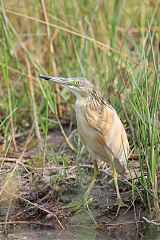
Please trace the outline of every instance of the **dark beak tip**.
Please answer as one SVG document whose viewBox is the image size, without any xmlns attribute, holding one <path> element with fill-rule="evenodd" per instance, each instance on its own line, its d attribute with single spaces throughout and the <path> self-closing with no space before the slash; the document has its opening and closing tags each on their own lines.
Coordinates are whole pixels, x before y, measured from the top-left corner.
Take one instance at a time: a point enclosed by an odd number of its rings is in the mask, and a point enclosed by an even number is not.
<svg viewBox="0 0 160 240">
<path fill-rule="evenodd" d="M 50 80 L 52 78 L 49 76 L 41 76 L 40 74 L 39 78 L 47 80 Z"/>
</svg>

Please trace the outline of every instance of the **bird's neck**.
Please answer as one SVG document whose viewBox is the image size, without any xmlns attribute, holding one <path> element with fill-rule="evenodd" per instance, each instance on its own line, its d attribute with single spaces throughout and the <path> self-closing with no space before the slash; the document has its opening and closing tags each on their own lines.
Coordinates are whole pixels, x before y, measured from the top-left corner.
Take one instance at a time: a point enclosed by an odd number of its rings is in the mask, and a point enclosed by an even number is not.
<svg viewBox="0 0 160 240">
<path fill-rule="evenodd" d="M 79 95 L 77 96 L 76 97 L 76 108 L 81 108 L 81 109 L 86 107 L 88 101 L 87 97 L 84 97 Z"/>
<path fill-rule="evenodd" d="M 95 89 L 92 89 L 92 92 L 88 92 L 88 94 L 83 95 L 79 94 L 76 94 L 76 108 L 79 109 L 81 108 L 81 110 L 87 107 L 89 107 L 91 109 L 95 110 L 99 110 L 99 109 L 104 107 L 106 104 L 106 103 L 103 97 L 99 91 Z"/>
</svg>

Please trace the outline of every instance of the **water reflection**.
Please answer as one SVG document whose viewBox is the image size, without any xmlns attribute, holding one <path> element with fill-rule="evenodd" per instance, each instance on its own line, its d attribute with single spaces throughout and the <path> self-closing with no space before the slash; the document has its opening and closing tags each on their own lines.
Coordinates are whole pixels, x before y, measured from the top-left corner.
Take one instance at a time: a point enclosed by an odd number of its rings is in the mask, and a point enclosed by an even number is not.
<svg viewBox="0 0 160 240">
<path fill-rule="evenodd" d="M 47 240 L 45 239 L 50 240 L 52 239 L 57 240 L 85 240 L 83 239 L 92 240 L 102 240 L 106 239 L 106 238 L 99 236 L 98 236 L 96 232 L 90 230 L 90 231 L 86 230 L 65 230 L 61 231 L 55 230 L 50 231 L 48 230 L 38 230 L 22 231 L 22 230 L 16 233 L 10 234 L 9 233 L 8 240 Z"/>
<path fill-rule="evenodd" d="M 160 238 L 160 228 L 155 227 L 151 226 L 146 226 L 146 228 L 141 232 L 140 237 L 136 236 L 136 232 L 132 233 L 129 230 L 128 234 L 123 234 L 125 233 L 117 230 L 119 229 L 115 229 L 111 231 L 107 230 L 106 233 L 102 232 L 98 232 L 96 229 L 83 228 L 68 230 L 38 230 L 22 228 L 22 227 L 17 228 L 10 233 L 6 239 L 9 240 L 62 240 L 113 240 L 133 240 L 137 239 L 146 240 L 152 239 L 153 240 L 159 240 Z M 0 234 L 0 240 L 4 239 L 1 231 Z"/>
<path fill-rule="evenodd" d="M 142 239 L 145 240 L 150 240 L 148 239 L 155 240 L 159 240 L 160 238 L 160 227 L 155 226 L 151 225 L 146 225 L 145 230 L 144 228 L 143 235 L 144 235 Z"/>
<path fill-rule="evenodd" d="M 109 240 L 135 240 L 135 235 L 131 235 L 129 234 L 128 236 L 123 234 L 118 233 L 118 231 L 114 230 L 114 234 L 111 230 L 111 232 L 103 233 L 97 232 L 96 230 L 83 228 L 84 229 L 68 230 L 59 231 L 57 230 L 30 230 L 23 230 L 17 231 L 16 229 L 16 233 L 9 234 L 7 240 L 54 240 Z M 0 234 L 0 240 L 1 238 L 2 234 L 1 236 Z"/>
</svg>

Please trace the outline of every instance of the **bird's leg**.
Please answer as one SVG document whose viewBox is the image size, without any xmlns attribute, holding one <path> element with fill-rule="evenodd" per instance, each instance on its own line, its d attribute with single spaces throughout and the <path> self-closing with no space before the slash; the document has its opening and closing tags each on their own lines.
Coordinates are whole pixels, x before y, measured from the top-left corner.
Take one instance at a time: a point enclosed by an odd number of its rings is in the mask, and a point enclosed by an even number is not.
<svg viewBox="0 0 160 240">
<path fill-rule="evenodd" d="M 98 167 L 97 162 L 96 160 L 93 160 L 94 166 L 94 174 L 91 182 L 86 192 L 85 191 L 84 200 L 84 204 L 87 205 L 89 195 L 93 187 L 98 175 L 99 175 L 99 171 Z"/>
<path fill-rule="evenodd" d="M 117 217 L 119 213 L 120 208 L 122 207 L 126 207 L 128 206 L 124 203 L 123 202 L 121 198 L 118 185 L 117 176 L 117 172 L 113 161 L 115 160 L 112 161 L 113 167 L 113 177 L 116 190 L 117 195 L 117 199 L 116 203 L 117 207 L 117 211 L 115 217 Z"/>
<path fill-rule="evenodd" d="M 97 177 L 99 175 L 99 171 L 96 160 L 93 161 L 94 165 L 94 172 L 93 177 L 89 186 L 87 190 L 84 195 L 83 199 L 79 202 L 75 204 L 71 204 L 65 207 L 67 208 L 71 208 L 73 212 L 77 212 L 82 210 L 83 209 L 88 207 L 89 199 L 89 195 L 93 187 Z"/>
</svg>

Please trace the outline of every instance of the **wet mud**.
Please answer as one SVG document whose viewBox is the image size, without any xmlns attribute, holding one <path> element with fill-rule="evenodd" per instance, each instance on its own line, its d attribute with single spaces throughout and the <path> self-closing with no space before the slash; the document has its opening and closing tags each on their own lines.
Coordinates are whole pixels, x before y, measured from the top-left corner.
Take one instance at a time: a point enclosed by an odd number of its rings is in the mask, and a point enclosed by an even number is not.
<svg viewBox="0 0 160 240">
<path fill-rule="evenodd" d="M 23 157 L 22 161 L 17 170 L 11 175 L 9 180 L 4 191 L 3 197 L 0 202 L 0 231 L 11 239 L 17 239 L 15 234 L 21 235 L 21 230 L 27 234 L 31 234 L 27 229 L 32 229 L 34 238 L 32 237 L 29 239 L 44 239 L 43 234 L 38 238 L 40 231 L 48 231 L 49 235 L 53 230 L 55 235 L 57 230 L 61 237 L 56 239 L 83 239 L 84 232 L 89 235 L 86 239 L 109 239 L 124 239 L 142 239 L 141 231 L 146 227 L 142 217 L 147 216 L 148 212 L 143 202 L 141 189 L 137 193 L 131 186 L 131 181 L 127 175 L 119 178 L 119 188 L 123 202 L 128 206 L 120 209 L 119 215 L 115 217 L 117 209 L 116 202 L 116 193 L 111 171 L 101 166 L 101 170 L 96 182 L 90 194 L 89 199 L 88 207 L 84 208 L 82 207 L 77 211 L 76 207 L 83 198 L 85 192 L 93 176 L 93 170 L 92 161 L 84 150 L 83 161 L 75 165 L 75 158 L 77 157 L 69 148 L 64 145 L 65 139 L 60 131 L 56 130 L 47 137 L 47 146 L 50 151 L 54 150 L 59 158 L 56 162 L 51 160 L 53 156 L 47 152 L 45 162 L 43 166 L 44 161 L 35 148 L 30 148 Z M 10 174 L 14 166 L 15 162 L 6 161 L 2 167 L 7 169 L 12 163 L 13 165 L 9 173 L 5 170 L 1 173 L 2 183 L 6 182 L 6 178 L 4 173 Z M 68 162 L 64 166 L 64 158 Z"/>
</svg>

